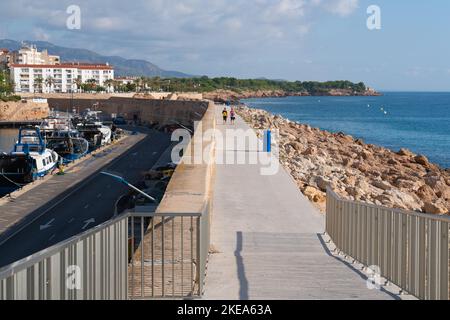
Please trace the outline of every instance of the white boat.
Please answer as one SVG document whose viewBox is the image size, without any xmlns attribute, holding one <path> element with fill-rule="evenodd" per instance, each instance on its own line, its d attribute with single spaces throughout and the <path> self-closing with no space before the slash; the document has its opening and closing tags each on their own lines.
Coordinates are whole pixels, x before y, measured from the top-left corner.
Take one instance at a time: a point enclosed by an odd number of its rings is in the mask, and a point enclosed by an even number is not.
<svg viewBox="0 0 450 320">
<path fill-rule="evenodd" d="M 0 154 L 0 193 L 6 194 L 22 186 L 48 174 L 55 169 L 60 159 L 59 155 L 53 150 L 47 149 L 39 128 L 20 128 L 18 140 L 14 147 L 13 151 L 8 154 Z"/>
<path fill-rule="evenodd" d="M 83 116 L 82 120 L 77 123 L 77 130 L 86 136 L 89 136 L 88 140 L 90 141 L 92 149 L 93 148 L 106 145 L 112 143 L 112 131 L 110 127 L 106 126 L 100 121 L 99 117 L 100 111 L 92 111 L 89 109 L 87 109 Z"/>
</svg>

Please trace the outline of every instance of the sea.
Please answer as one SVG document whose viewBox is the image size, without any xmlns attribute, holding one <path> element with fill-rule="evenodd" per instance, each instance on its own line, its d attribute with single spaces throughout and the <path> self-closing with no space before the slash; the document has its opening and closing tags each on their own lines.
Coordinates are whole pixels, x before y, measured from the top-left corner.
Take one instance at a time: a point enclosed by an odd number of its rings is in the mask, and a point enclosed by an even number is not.
<svg viewBox="0 0 450 320">
<path fill-rule="evenodd" d="M 290 120 L 333 132 L 343 132 L 363 140 L 367 143 L 379 145 L 397 151 L 401 148 L 407 148 L 415 153 L 425 155 L 433 162 L 444 168 L 450 168 L 450 93 L 394 92 L 383 92 L 383 96 L 357 97 L 294 97 L 246 99 L 241 101 L 251 107 L 261 109 L 280 115 Z"/>
</svg>

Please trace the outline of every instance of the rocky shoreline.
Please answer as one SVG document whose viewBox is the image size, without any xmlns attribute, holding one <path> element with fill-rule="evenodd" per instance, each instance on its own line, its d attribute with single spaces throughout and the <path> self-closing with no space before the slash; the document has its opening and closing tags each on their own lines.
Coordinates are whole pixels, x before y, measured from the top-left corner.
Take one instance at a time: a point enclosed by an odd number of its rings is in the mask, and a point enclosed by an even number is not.
<svg viewBox="0 0 450 320">
<path fill-rule="evenodd" d="M 280 161 L 294 179 L 302 192 L 324 213 L 326 201 L 326 189 L 328 185 L 337 193 L 344 198 L 383 206 L 441 215 L 450 213 L 450 169 L 444 169 L 432 163 L 423 155 L 416 155 L 406 149 L 402 149 L 398 152 L 394 152 L 386 148 L 365 143 L 361 140 L 342 133 L 332 133 L 305 125 L 290 121 L 280 116 L 271 114 L 263 110 L 251 109 L 245 106 L 240 106 L 236 112 L 251 126 L 255 129 L 279 129 L 280 135 L 279 143 Z"/>
<path fill-rule="evenodd" d="M 273 97 L 271 98 L 294 96 L 313 96 L 307 92 L 288 92 L 281 90 L 269 90 L 247 91 L 243 91 L 239 92 L 228 90 L 215 90 L 217 91 L 203 93 L 203 96 L 205 99 L 212 100 L 217 103 L 225 103 L 229 101 L 233 103 L 238 103 L 241 99 L 258 98 L 264 98 Z M 370 89 L 362 93 L 356 93 L 349 90 L 331 89 L 325 94 L 321 94 L 317 96 L 381 96 L 381 93 L 375 91 Z"/>
</svg>

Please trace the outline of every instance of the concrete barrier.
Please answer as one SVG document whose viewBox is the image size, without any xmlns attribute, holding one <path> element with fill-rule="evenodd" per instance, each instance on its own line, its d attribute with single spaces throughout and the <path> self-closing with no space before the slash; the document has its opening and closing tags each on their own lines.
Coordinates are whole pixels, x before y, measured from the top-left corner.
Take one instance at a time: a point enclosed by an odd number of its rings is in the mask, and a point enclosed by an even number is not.
<svg viewBox="0 0 450 320">
<path fill-rule="evenodd" d="M 202 212 L 202 208 L 206 202 L 211 199 L 213 192 L 213 183 L 215 172 L 215 155 L 214 140 L 208 141 L 203 140 L 203 132 L 211 129 L 215 129 L 215 116 L 214 103 L 208 101 L 208 107 L 201 121 L 202 127 L 202 131 L 195 130 L 193 137 L 188 147 L 169 184 L 164 197 L 159 207 L 157 212 L 162 213 Z M 203 164 L 195 164 L 194 159 L 196 148 L 200 148 L 203 155 L 207 154 L 207 159 L 203 159 Z"/>
</svg>

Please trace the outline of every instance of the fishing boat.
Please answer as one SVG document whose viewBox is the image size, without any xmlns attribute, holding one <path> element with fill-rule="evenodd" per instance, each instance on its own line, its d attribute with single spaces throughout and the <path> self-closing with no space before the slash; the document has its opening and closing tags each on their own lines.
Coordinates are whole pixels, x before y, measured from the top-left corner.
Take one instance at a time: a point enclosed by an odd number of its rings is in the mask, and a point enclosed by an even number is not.
<svg viewBox="0 0 450 320">
<path fill-rule="evenodd" d="M 19 129 L 18 140 L 14 146 L 13 151 L 8 154 L 4 153 L 0 154 L 0 195 L 5 195 L 17 189 L 46 175 L 55 169 L 59 160 L 58 154 L 54 151 L 47 148 L 39 128 L 33 127 Z"/>
<path fill-rule="evenodd" d="M 86 155 L 89 151 L 89 142 L 84 138 L 81 135 L 73 126 L 70 118 L 66 117 L 60 117 L 56 115 L 48 118 L 43 121 L 39 127 L 48 149 L 49 148 L 58 153 L 66 164 L 74 161 Z"/>
<path fill-rule="evenodd" d="M 86 155 L 89 151 L 89 144 L 87 140 L 79 136 L 79 133 L 72 131 L 55 131 L 50 137 L 46 137 L 46 143 L 48 148 L 58 153 L 59 156 L 63 159 L 63 163 L 67 164 L 81 158 Z"/>
<path fill-rule="evenodd" d="M 112 140 L 112 129 L 109 127 L 103 124 L 99 118 L 100 111 L 92 111 L 88 108 L 81 118 L 75 119 L 76 128 L 81 134 L 85 138 L 89 141 L 90 148 L 93 149 L 109 144 Z"/>
<path fill-rule="evenodd" d="M 53 114 L 43 120 L 39 126 L 39 127 L 41 134 L 45 137 L 49 137 L 53 135 L 55 131 L 68 131 L 73 130 L 70 119 L 66 117 L 62 117 L 57 114 Z"/>
</svg>

